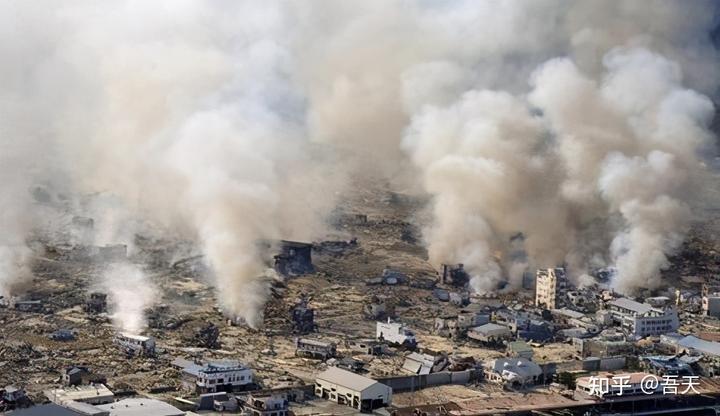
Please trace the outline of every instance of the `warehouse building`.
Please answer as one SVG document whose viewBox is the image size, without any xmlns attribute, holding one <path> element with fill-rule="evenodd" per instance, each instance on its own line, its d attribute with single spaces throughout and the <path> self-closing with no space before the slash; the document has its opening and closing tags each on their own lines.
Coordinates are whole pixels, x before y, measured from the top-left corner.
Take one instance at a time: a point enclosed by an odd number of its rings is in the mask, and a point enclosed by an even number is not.
<svg viewBox="0 0 720 416">
<path fill-rule="evenodd" d="M 336 367 L 330 367 L 317 376 L 315 384 L 315 392 L 316 396 L 341 404 L 346 405 L 363 412 L 390 405 L 392 396 L 392 389 L 388 386 L 377 381 Z"/>
</svg>

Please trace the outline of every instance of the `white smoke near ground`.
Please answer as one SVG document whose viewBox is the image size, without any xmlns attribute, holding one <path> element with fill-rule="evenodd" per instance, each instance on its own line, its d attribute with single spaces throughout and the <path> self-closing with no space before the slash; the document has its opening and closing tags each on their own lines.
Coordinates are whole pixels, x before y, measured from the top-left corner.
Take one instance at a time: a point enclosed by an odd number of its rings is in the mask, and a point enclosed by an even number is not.
<svg viewBox="0 0 720 416">
<path fill-rule="evenodd" d="M 104 272 L 100 287 L 108 293 L 108 305 L 111 319 L 116 327 L 125 332 L 137 334 L 146 328 L 145 310 L 151 306 L 158 296 L 158 290 L 149 281 L 143 270 L 136 265 L 128 263 L 116 263 L 108 266 Z"/>
<path fill-rule="evenodd" d="M 598 266 L 617 266 L 616 288 L 628 291 L 658 284 L 659 273 L 685 236 L 705 168 L 697 154 L 706 152 L 711 138 L 706 126 L 715 109 L 703 94 L 715 93 L 718 55 L 708 38 L 716 9 L 712 1 L 661 1 L 651 7 L 641 2 L 522 0 L 501 2 L 452 1 L 276 2 L 119 2 L 104 6 L 81 1 L 51 9 L 27 2 L 0 4 L 0 57 L 9 64 L 0 68 L 5 87 L 0 93 L 0 177 L 7 189 L 0 197 L 0 292 L 9 293 L 10 283 L 23 280 L 28 263 L 27 237 L 39 223 L 28 191 L 37 182 L 53 183 L 76 195 L 108 193 L 118 200 L 95 211 L 102 243 L 132 243 L 139 222 L 147 220 L 176 235 L 199 241 L 213 274 L 222 308 L 255 327 L 260 326 L 269 283 L 267 265 L 257 242 L 279 239 L 311 240 L 324 232 L 324 219 L 349 176 L 377 175 L 406 189 L 421 189 L 433 196 L 433 219 L 424 232 L 432 263 L 465 263 L 477 291 L 491 290 L 504 280 L 517 288 L 525 267 L 551 267 L 565 262 L 577 277 Z M 521 249 L 509 239 L 520 231 L 524 237 Z M 524 249 L 528 257 L 511 254 Z"/>
<path fill-rule="evenodd" d="M 606 71 L 599 82 L 587 77 L 568 59 L 551 60 L 540 67 L 531 78 L 532 89 L 526 100 L 503 92 L 485 90 L 468 92 L 449 107 L 427 106 L 414 117 L 402 143 L 417 166 L 423 170 L 426 190 L 435 196 L 434 222 L 427 232 L 431 261 L 465 263 L 473 276 L 474 287 L 480 291 L 494 290 L 511 275 L 518 276 L 515 265 L 502 255 L 508 252 L 509 237 L 520 231 L 526 238 L 525 247 L 533 263 L 548 267 L 568 263 L 578 276 L 587 272 L 596 253 L 606 253 L 605 264 L 618 268 L 613 287 L 624 292 L 659 286 L 660 271 L 669 265 L 667 257 L 680 247 L 692 219 L 690 207 L 703 197 L 697 180 L 708 173 L 698 154 L 710 144 L 711 133 L 707 130 L 715 108 L 707 97 L 683 88 L 678 65 L 643 48 L 611 50 L 604 59 Z M 611 243 L 582 252 L 591 238 Z M 516 276 L 508 283 L 516 288 L 521 283 Z M 603 227 L 591 225 L 606 222 Z M 606 220 L 617 216 L 616 222 Z"/>
</svg>

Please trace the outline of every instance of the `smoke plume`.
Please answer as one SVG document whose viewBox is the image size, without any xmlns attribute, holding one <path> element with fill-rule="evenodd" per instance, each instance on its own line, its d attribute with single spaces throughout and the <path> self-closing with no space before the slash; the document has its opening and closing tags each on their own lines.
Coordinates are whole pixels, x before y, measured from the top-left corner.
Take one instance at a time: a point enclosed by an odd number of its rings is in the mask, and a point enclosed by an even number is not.
<svg viewBox="0 0 720 416">
<path fill-rule="evenodd" d="M 640 2 L 538 0 L 493 2 L 462 1 L 266 2 L 141 2 L 129 0 L 101 6 L 81 1 L 49 8 L 28 1 L 0 4 L 0 73 L 5 85 L 0 94 L 0 176 L 5 188 L 0 200 L 0 293 L 10 293 L 11 284 L 26 278 L 30 254 L 25 242 L 41 222 L 29 191 L 38 182 L 74 195 L 109 193 L 119 202 L 103 212 L 120 212 L 119 229 L 128 217 L 198 242 L 206 256 L 223 309 L 256 327 L 261 325 L 269 274 L 258 241 L 281 239 L 311 240 L 325 232 L 324 217 L 332 210 L 348 176 L 379 175 L 397 186 L 431 194 L 433 216 L 424 233 L 433 264 L 464 262 L 478 291 L 492 290 L 505 280 L 516 288 L 525 269 L 566 263 L 575 277 L 601 266 L 616 266 L 615 287 L 624 291 L 656 286 L 670 256 L 682 243 L 702 193 L 698 185 L 708 173 L 704 162 L 714 154 L 708 124 L 715 111 L 709 96 L 716 94 L 718 53 L 709 36 L 718 11 L 713 1 L 659 1 L 650 7 Z M 142 272 L 123 270 L 107 274 L 111 282 L 125 272 L 147 282 Z M 134 226 L 110 238 L 131 242 Z"/>
</svg>

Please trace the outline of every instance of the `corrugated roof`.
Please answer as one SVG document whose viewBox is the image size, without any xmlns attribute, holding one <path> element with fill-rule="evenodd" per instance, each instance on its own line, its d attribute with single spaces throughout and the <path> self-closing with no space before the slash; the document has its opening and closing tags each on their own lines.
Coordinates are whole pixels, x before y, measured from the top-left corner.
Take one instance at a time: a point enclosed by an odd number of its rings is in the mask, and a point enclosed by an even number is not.
<svg viewBox="0 0 720 416">
<path fill-rule="evenodd" d="M 640 303 L 630 299 L 626 298 L 620 298 L 610 301 L 609 303 L 620 308 L 631 310 L 638 314 L 638 315 L 642 315 L 652 310 L 653 308 L 651 305 Z"/>
<path fill-rule="evenodd" d="M 678 341 L 678 345 L 684 348 L 690 348 L 697 351 L 710 355 L 720 356 L 720 343 L 708 341 L 703 340 L 691 335 L 690 335 Z"/>
<path fill-rule="evenodd" d="M 318 375 L 316 379 L 324 380 L 337 385 L 347 388 L 351 390 L 360 392 L 379 382 L 375 380 L 335 367 L 330 367 Z"/>
<path fill-rule="evenodd" d="M 492 323 L 488 323 L 483 325 L 472 328 L 471 329 L 472 331 L 480 333 L 487 333 L 495 331 L 502 330 L 509 332 L 510 332 L 509 328 L 505 326 Z"/>
</svg>

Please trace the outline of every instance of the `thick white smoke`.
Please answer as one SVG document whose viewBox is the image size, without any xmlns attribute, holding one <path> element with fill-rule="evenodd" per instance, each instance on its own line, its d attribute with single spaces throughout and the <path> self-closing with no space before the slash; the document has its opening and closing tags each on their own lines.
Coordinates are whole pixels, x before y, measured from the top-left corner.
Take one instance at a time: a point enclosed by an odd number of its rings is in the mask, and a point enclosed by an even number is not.
<svg viewBox="0 0 720 416">
<path fill-rule="evenodd" d="M 477 290 L 489 290 L 506 277 L 517 287 L 524 266 L 553 266 L 564 261 L 580 273 L 593 265 L 617 265 L 616 287 L 625 290 L 654 285 L 669 256 L 683 240 L 704 168 L 698 156 L 711 139 L 706 127 L 714 109 L 704 94 L 715 93 L 717 53 L 708 40 L 716 5 L 709 1 L 660 1 L 650 7 L 640 2 L 529 0 L 497 2 L 456 1 L 272 2 L 143 2 L 129 0 L 102 6 L 83 1 L 50 8 L 28 2 L 3 3 L 0 12 L 0 75 L 5 84 L 0 96 L 0 175 L 6 190 L 0 198 L 0 292 L 6 292 L 28 266 L 27 236 L 38 223 L 27 191 L 37 182 L 55 183 L 75 195 L 106 191 L 119 199 L 120 211 L 199 241 L 216 278 L 218 296 L 225 309 L 258 327 L 269 285 L 257 241 L 280 238 L 310 240 L 323 230 L 323 215 L 330 211 L 347 175 L 380 174 L 409 188 L 419 187 L 434 196 L 434 217 L 425 234 L 433 263 L 464 262 L 473 273 Z M 522 231 L 528 258 L 519 261 L 508 253 L 518 250 L 509 238 Z M 358 158 L 337 163 L 333 150 L 337 148 Z M 132 240 L 133 229 L 120 239 Z"/>
<path fill-rule="evenodd" d="M 125 332 L 139 334 L 147 325 L 145 318 L 145 309 L 149 308 L 156 299 L 158 294 L 157 289 L 149 283 L 145 274 L 138 266 L 127 263 L 117 263 L 110 266 L 105 270 L 101 286 L 109 295 L 108 300 L 111 318 L 115 326 Z"/>
</svg>

